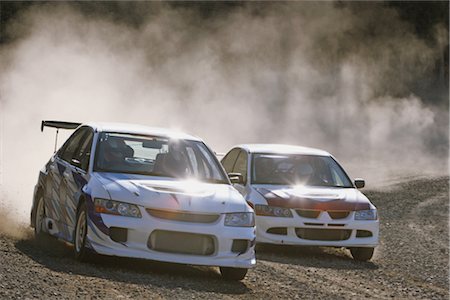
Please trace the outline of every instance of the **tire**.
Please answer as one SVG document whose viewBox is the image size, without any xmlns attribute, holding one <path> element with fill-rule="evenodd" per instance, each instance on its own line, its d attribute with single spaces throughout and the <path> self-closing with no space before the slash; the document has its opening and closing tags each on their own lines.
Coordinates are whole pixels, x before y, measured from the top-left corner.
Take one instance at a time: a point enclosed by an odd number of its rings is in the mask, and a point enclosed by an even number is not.
<svg viewBox="0 0 450 300">
<path fill-rule="evenodd" d="M 48 235 L 45 230 L 46 230 L 45 221 L 46 214 L 45 213 L 45 205 L 43 196 L 39 196 L 36 206 L 34 218 L 34 234 L 36 241 L 40 242 L 44 240 Z"/>
<path fill-rule="evenodd" d="M 86 205 L 83 200 L 78 209 L 77 212 L 76 224 L 74 232 L 74 238 L 73 242 L 74 246 L 74 253 L 75 259 L 82 262 L 86 262 L 90 260 L 91 256 L 90 250 L 86 248 L 86 239 L 88 226 L 87 225 L 87 215 L 88 217 Z"/>
<path fill-rule="evenodd" d="M 350 248 L 350 251 L 354 259 L 360 261 L 369 261 L 373 256 L 374 252 L 374 248 L 362 247 L 358 247 L 360 248 Z"/>
<path fill-rule="evenodd" d="M 238 281 L 244 279 L 247 273 L 248 269 L 242 268 L 222 267 L 220 267 L 220 271 L 223 278 L 227 280 L 236 280 Z"/>
</svg>

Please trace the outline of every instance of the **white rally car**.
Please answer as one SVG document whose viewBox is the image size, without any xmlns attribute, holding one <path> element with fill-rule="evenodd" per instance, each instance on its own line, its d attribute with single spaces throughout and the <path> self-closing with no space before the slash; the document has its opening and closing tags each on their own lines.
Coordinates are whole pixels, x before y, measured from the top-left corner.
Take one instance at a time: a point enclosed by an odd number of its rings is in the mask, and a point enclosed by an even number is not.
<svg viewBox="0 0 450 300">
<path fill-rule="evenodd" d="M 254 212 L 232 185 L 212 151 L 198 138 L 181 133 L 135 125 L 99 123 L 83 124 L 43 120 L 42 129 L 46 126 L 76 130 L 64 144 L 50 159 L 40 172 L 38 182 L 35 188 L 31 222 L 38 239 L 48 234 L 73 244 L 75 257 L 83 261 L 93 252 L 106 255 L 140 258 L 169 262 L 198 265 L 219 266 L 224 278 L 239 280 L 244 278 L 248 268 L 252 268 L 256 263 L 254 250 L 255 234 Z"/>
<path fill-rule="evenodd" d="M 354 259 L 365 261 L 370 260 L 378 243 L 379 223 L 376 207 L 357 189 L 365 186 L 364 180 L 356 178 L 353 183 L 343 169 L 329 153 L 316 149 L 287 145 L 251 144 L 237 146 L 230 150 L 221 161 L 235 186 L 255 210 L 257 229 L 257 242 L 277 244 L 320 246 L 348 247 Z"/>
</svg>

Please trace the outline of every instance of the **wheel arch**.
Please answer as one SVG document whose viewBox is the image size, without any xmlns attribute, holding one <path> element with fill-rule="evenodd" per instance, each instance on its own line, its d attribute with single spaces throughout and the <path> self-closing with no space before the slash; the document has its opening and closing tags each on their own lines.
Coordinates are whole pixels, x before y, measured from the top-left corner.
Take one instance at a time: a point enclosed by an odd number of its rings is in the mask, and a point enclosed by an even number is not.
<svg viewBox="0 0 450 300">
<path fill-rule="evenodd" d="M 78 199 L 77 208 L 76 212 L 78 216 L 78 213 L 80 208 L 83 203 L 86 203 L 86 196 L 83 194 L 81 194 Z"/>
<path fill-rule="evenodd" d="M 35 188 L 35 192 L 33 198 L 33 203 L 30 215 L 30 225 L 33 229 L 34 228 L 37 205 L 37 202 L 40 197 L 44 195 L 44 188 L 40 185 Z M 44 208 L 45 206 L 45 198 L 44 200 Z"/>
<path fill-rule="evenodd" d="M 80 211 L 80 207 L 81 207 L 83 203 L 86 203 L 86 197 L 84 194 L 80 194 L 80 195 L 78 198 L 75 215 L 75 220 L 73 228 L 73 237 L 72 242 L 74 243 L 75 236 L 76 232 L 76 228 L 78 220 L 78 216 Z"/>
</svg>

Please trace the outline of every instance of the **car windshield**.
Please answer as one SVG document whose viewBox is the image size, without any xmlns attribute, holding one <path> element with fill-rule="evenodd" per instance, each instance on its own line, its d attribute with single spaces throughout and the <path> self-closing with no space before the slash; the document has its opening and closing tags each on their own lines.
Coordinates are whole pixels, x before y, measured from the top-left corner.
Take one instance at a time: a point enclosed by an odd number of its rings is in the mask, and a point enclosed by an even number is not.
<svg viewBox="0 0 450 300">
<path fill-rule="evenodd" d="M 348 177 L 340 166 L 332 157 L 326 156 L 287 154 L 254 154 L 252 160 L 252 184 L 292 185 L 321 186 L 336 187 L 354 187 Z"/>
<path fill-rule="evenodd" d="M 175 139 L 128 134 L 103 132 L 100 135 L 97 147 L 94 167 L 94 171 L 103 172 L 125 173 L 167 177 L 176 178 L 191 179 L 205 182 L 224 183 L 228 182 L 217 160 L 203 142 Z"/>
</svg>

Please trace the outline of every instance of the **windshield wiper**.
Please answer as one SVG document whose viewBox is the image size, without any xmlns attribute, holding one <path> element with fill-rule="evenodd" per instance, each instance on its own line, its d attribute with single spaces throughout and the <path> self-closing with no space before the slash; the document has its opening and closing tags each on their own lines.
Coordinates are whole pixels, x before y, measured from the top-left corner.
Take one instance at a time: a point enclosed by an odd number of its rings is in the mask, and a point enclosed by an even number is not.
<svg viewBox="0 0 450 300">
<path fill-rule="evenodd" d="M 333 185 L 329 185 L 324 184 L 320 185 L 308 185 L 314 187 L 314 186 L 319 187 L 326 187 L 341 188 L 354 188 L 351 186 L 345 186 Z"/>
<path fill-rule="evenodd" d="M 150 172 L 140 171 L 133 171 L 115 170 L 106 169 L 100 168 L 98 168 L 94 171 L 97 172 L 102 172 L 113 173 L 122 174 L 141 175 L 149 176 L 164 177 L 168 177 L 172 178 L 173 177 L 163 174 Z"/>
</svg>

